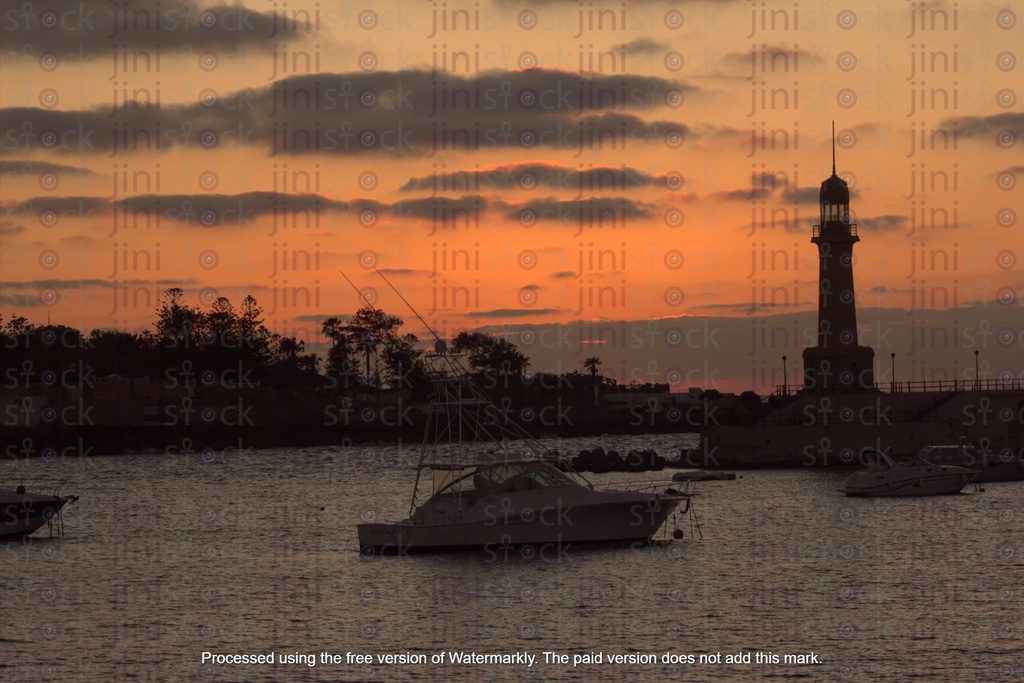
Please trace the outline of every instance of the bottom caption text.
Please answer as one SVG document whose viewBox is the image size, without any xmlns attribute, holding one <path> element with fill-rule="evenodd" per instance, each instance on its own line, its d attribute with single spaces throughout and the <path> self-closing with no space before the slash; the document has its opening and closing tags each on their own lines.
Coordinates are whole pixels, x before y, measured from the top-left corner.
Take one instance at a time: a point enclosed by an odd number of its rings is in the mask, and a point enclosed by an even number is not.
<svg viewBox="0 0 1024 683">
<path fill-rule="evenodd" d="M 201 664 L 207 665 L 336 666 L 376 665 L 431 666 L 488 665 L 532 667 L 538 665 L 567 667 L 594 666 L 716 665 L 778 665 L 783 666 L 823 664 L 818 653 L 784 653 L 745 650 L 734 653 L 680 653 L 669 651 L 662 653 L 641 652 L 613 653 L 601 651 L 592 651 L 588 653 L 563 653 L 551 651 L 530 652 L 524 651 L 497 653 L 446 650 L 435 652 L 369 653 L 353 652 L 337 653 L 322 651 L 318 653 L 290 652 L 243 653 L 222 653 L 202 652 Z"/>
</svg>

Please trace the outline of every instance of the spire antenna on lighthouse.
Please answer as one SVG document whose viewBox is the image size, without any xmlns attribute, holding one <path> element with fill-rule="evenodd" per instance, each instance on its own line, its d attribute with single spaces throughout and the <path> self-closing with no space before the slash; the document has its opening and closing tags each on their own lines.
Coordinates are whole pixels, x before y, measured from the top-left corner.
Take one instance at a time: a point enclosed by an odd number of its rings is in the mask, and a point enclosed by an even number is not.
<svg viewBox="0 0 1024 683">
<path fill-rule="evenodd" d="M 835 140 L 834 119 L 832 122 L 832 176 L 836 175 L 835 150 Z"/>
</svg>

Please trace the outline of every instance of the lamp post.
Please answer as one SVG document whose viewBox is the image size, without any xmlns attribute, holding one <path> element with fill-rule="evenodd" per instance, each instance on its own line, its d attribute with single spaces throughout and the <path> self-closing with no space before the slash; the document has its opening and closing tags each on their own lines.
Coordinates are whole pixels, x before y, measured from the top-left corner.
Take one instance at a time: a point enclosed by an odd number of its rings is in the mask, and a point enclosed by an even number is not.
<svg viewBox="0 0 1024 683">
<path fill-rule="evenodd" d="M 980 384 L 979 361 L 979 351 L 975 350 L 974 352 L 976 364 L 975 383 L 975 390 L 980 390 Z"/>
<path fill-rule="evenodd" d="M 890 355 L 891 359 L 891 375 L 892 379 L 891 384 L 891 393 L 894 393 L 895 381 L 895 371 L 894 360 L 896 355 L 893 351 Z"/>
<path fill-rule="evenodd" d="M 788 396 L 788 375 L 786 367 L 787 356 L 783 354 L 782 358 L 784 369 L 784 374 L 783 395 Z"/>
</svg>

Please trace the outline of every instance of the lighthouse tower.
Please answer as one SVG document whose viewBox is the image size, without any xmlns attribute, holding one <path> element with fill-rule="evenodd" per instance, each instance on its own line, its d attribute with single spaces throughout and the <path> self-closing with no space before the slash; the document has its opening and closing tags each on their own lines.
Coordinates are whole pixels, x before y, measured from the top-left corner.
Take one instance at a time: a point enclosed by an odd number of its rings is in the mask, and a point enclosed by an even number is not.
<svg viewBox="0 0 1024 683">
<path fill-rule="evenodd" d="M 875 353 L 871 347 L 858 345 L 857 325 L 853 273 L 853 245 L 859 241 L 856 223 L 850 223 L 849 214 L 850 194 L 848 184 L 835 173 L 835 148 L 833 123 L 833 156 L 832 175 L 822 182 L 820 192 L 820 223 L 814 226 L 811 241 L 819 247 L 819 288 L 817 346 L 804 348 L 804 391 L 813 393 L 867 390 L 874 389 L 873 361 Z"/>
</svg>

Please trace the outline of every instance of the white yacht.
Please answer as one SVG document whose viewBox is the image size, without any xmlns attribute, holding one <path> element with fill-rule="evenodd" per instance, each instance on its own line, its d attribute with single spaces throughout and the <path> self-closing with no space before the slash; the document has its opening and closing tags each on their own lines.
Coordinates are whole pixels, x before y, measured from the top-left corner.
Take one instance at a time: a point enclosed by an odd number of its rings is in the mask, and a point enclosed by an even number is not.
<svg viewBox="0 0 1024 683">
<path fill-rule="evenodd" d="M 918 457 L 940 465 L 955 465 L 979 470 L 979 474 L 973 483 L 981 483 L 1024 480 L 1024 465 L 1014 450 L 1008 446 L 996 451 L 980 449 L 965 441 L 958 444 L 926 446 L 918 450 Z"/>
<path fill-rule="evenodd" d="M 979 475 L 978 470 L 958 466 L 944 465 L 937 465 L 919 456 L 908 464 L 896 464 L 884 453 L 875 451 L 881 463 L 851 474 L 840 491 L 849 496 L 925 496 L 958 493 Z"/>
<path fill-rule="evenodd" d="M 455 356 L 439 341 L 427 359 L 431 365 L 434 393 L 408 518 L 394 523 L 366 523 L 357 525 L 360 550 L 366 556 L 481 548 L 487 553 L 506 554 L 515 547 L 520 556 L 557 557 L 571 545 L 613 542 L 648 542 L 681 503 L 685 504 L 682 514 L 691 513 L 690 493 L 648 483 L 628 490 L 599 489 L 553 454 L 548 453 L 518 425 L 499 414 Z M 417 503 L 418 490 L 428 488 L 427 480 L 432 480 L 422 503 Z M 497 445 L 484 452 L 487 442 Z"/>
<path fill-rule="evenodd" d="M 65 504 L 77 500 L 76 496 L 58 496 L 60 485 L 52 495 L 28 492 L 24 486 L 13 488 L 0 488 L 0 540 L 15 540 L 31 534 L 45 525 L 49 526 L 52 534 L 55 525 L 59 534 L 62 530 L 60 512 Z"/>
</svg>

